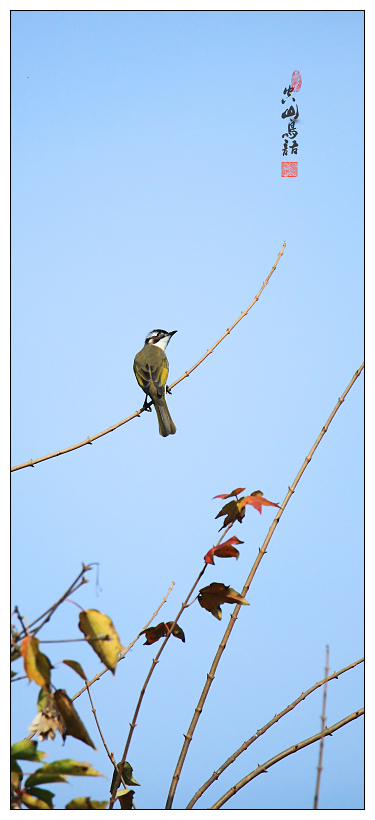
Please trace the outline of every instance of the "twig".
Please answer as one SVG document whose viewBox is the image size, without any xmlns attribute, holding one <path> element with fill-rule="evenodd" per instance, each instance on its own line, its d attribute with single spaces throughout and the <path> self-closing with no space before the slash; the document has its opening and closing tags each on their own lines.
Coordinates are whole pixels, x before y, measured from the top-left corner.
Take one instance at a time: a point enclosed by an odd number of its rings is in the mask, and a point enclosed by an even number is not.
<svg viewBox="0 0 375 820">
<path fill-rule="evenodd" d="M 114 783 L 109 809 L 112 809 L 115 797 L 123 767 L 127 755 L 134 730 L 136 725 L 136 721 L 147 686 L 164 648 L 172 633 L 175 626 L 184 610 L 190 606 L 188 602 L 194 590 L 198 584 L 205 571 L 207 564 L 205 563 L 195 582 L 170 628 L 166 637 L 153 661 L 150 669 L 142 688 L 131 724 L 122 759 L 119 765 L 119 773 L 117 782 Z M 230 523 L 226 528 L 220 537 L 216 545 L 217 547 L 234 523 Z"/>
<path fill-rule="evenodd" d="M 112 758 L 105 741 L 97 716 L 96 710 L 94 707 L 90 690 L 88 687 L 87 691 L 91 706 L 95 721 L 102 741 L 104 747 L 111 762 L 112 764 Z"/>
<path fill-rule="evenodd" d="M 96 710 L 94 707 L 90 689 L 88 687 L 87 691 L 91 706 L 95 721 L 103 744 L 111 763 L 118 772 L 118 767 L 115 761 L 113 753 L 109 751 L 102 732 L 97 716 Z M 126 789 L 127 786 L 124 778 L 121 778 L 124 785 Z"/>
<path fill-rule="evenodd" d="M 15 606 L 14 610 L 14 614 L 16 614 L 21 624 L 22 630 L 23 631 L 19 634 L 22 634 L 22 632 L 26 634 L 28 630 L 28 629 L 24 622 L 24 616 L 21 616 L 21 615 L 17 606 Z"/>
<path fill-rule="evenodd" d="M 324 743 L 324 736 L 322 733 L 319 750 L 319 755 L 317 771 L 317 777 L 313 808 L 317 810 L 318 806 L 319 792 L 321 775 Z M 326 720 L 326 704 L 328 684 L 328 680 L 327 680 L 324 687 L 323 694 L 323 702 L 321 720 L 322 721 L 321 728 L 322 732 L 324 732 Z M 329 647 L 327 644 L 326 649 L 326 658 L 325 675 L 328 676 L 329 666 Z"/>
<path fill-rule="evenodd" d="M 90 644 L 95 641 L 108 641 L 112 640 L 110 635 L 106 635 L 102 637 L 79 638 L 73 639 L 67 639 L 45 640 L 40 640 L 39 643 L 42 644 L 49 644 L 77 642 L 82 642 L 84 641 L 90 643 Z"/>
<path fill-rule="evenodd" d="M 141 408 L 128 417 L 114 425 L 95 435 L 87 438 L 77 444 L 36 459 L 31 459 L 24 463 L 12 467 L 10 471 L 14 471 L 29 467 L 33 467 L 39 463 L 72 451 L 84 446 L 90 444 L 97 439 L 113 431 L 133 419 L 140 416 L 145 408 Z M 262 292 L 268 283 L 286 247 L 285 241 L 275 263 L 259 291 L 251 303 L 248 307 L 225 332 L 218 340 L 199 360 L 196 364 L 195 364 L 170 386 L 170 390 L 178 384 L 187 377 L 204 361 L 239 322 L 243 319 L 258 300 Z"/>
<path fill-rule="evenodd" d="M 336 679 L 341 675 L 364 661 L 364 657 L 338 671 L 318 682 L 309 689 L 302 693 L 296 700 L 275 716 L 249 739 L 242 744 L 211 776 L 200 788 L 189 802 L 185 809 L 191 809 L 202 795 L 239 756 L 243 752 L 272 726 L 293 709 L 314 691 L 331 680 Z"/>
<path fill-rule="evenodd" d="M 157 609 L 147 623 L 143 630 L 137 636 L 129 645 L 119 657 L 118 662 L 120 662 L 125 657 L 128 652 L 134 645 L 139 638 L 142 633 L 149 625 L 156 616 L 164 603 L 165 603 L 168 597 L 174 586 L 175 582 L 173 581 L 168 591 L 160 604 Z M 92 684 L 96 682 L 103 675 L 110 670 L 106 667 L 102 672 L 97 674 L 92 680 L 87 682 L 83 688 L 70 699 L 73 701 L 79 697 L 82 693 L 90 688 Z M 24 739 L 28 740 L 32 739 L 36 733 L 34 732 Z"/>
<path fill-rule="evenodd" d="M 183 764 L 192 738 L 215 674 L 218 665 L 238 616 L 241 606 L 237 604 L 230 616 L 230 620 L 213 662 L 192 720 L 185 738 L 172 780 L 166 804 L 166 810 L 171 808 Z M 319 444 L 338 410 L 352 386 L 360 374 L 364 366 L 363 363 L 352 378 L 349 384 L 338 401 L 305 460 L 297 475 L 273 521 L 268 533 L 255 561 L 241 593 L 242 597 L 246 596 L 257 569 L 266 551 L 267 547 L 279 521 L 305 470 Z"/>
<path fill-rule="evenodd" d="M 228 790 L 210 809 L 218 809 L 249 782 L 262 773 L 267 772 L 267 770 L 281 760 L 290 755 L 311 744 L 320 740 L 322 736 L 322 732 L 319 733 L 290 747 L 277 755 L 258 767 Z M 332 726 L 324 730 L 323 736 L 331 735 L 338 730 L 353 720 L 364 714 L 364 708 L 361 708 Z"/>
<path fill-rule="evenodd" d="M 174 628 L 182 613 L 187 606 L 189 600 L 200 579 L 204 573 L 207 565 L 206 563 L 198 576 L 185 601 L 182 605 L 173 623 L 169 629 L 168 633 L 153 661 L 151 667 L 143 685 L 137 704 L 130 727 L 122 758 L 119 764 L 117 777 L 113 786 L 111 798 L 109 805 L 109 809 L 113 809 L 113 804 L 116 798 L 116 794 L 122 773 L 123 768 L 129 748 L 133 733 L 136 725 L 136 721 L 147 686 L 161 654 L 172 633 Z"/>
<path fill-rule="evenodd" d="M 246 310 L 242 312 L 236 320 L 225 332 L 211 348 L 199 359 L 197 363 L 184 373 L 180 378 L 170 385 L 170 389 L 174 388 L 177 384 L 190 375 L 213 351 L 244 317 L 248 314 L 250 310 L 258 300 L 262 292 L 268 283 L 280 259 L 284 252 L 287 243 L 284 242 L 281 250 L 278 255 L 277 259 L 272 268 L 268 276 L 257 294 Z"/>
<path fill-rule="evenodd" d="M 91 565 L 86 566 L 83 563 L 81 571 L 77 577 L 70 586 L 69 588 L 59 600 L 30 624 L 29 629 L 32 627 L 45 616 L 47 616 L 43 622 L 36 629 L 32 630 L 34 635 L 48 622 L 60 604 L 63 603 L 68 596 L 73 593 L 84 584 L 88 581 L 82 577 L 86 572 L 91 570 Z"/>
<path fill-rule="evenodd" d="M 118 662 L 124 659 L 126 655 L 129 651 L 134 645 L 140 637 L 144 631 L 149 625 L 156 616 L 167 599 L 175 584 L 174 580 L 169 589 L 157 609 L 146 624 L 144 628 L 140 631 L 136 637 L 129 645 L 120 656 Z M 101 671 L 103 672 L 97 674 L 91 681 L 87 682 L 83 688 L 70 700 L 74 701 L 77 698 L 103 675 L 109 671 L 107 668 Z"/>
</svg>

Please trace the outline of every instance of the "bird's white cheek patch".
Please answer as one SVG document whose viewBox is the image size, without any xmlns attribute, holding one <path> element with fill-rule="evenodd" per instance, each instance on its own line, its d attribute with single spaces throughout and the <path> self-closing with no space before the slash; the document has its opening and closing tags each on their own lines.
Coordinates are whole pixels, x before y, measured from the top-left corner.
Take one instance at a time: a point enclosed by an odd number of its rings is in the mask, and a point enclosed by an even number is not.
<svg viewBox="0 0 375 820">
<path fill-rule="evenodd" d="M 157 347 L 161 348 L 164 351 L 169 341 L 169 338 L 171 337 L 164 337 L 164 338 L 157 342 L 153 343 L 154 346 Z"/>
</svg>

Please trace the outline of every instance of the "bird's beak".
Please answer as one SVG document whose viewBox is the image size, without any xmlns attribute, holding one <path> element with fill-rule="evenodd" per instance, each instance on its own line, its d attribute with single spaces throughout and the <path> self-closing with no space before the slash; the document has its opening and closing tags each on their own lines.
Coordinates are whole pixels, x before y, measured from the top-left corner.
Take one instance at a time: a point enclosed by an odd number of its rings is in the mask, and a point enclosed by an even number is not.
<svg viewBox="0 0 375 820">
<path fill-rule="evenodd" d="M 170 331 L 169 336 L 170 338 L 177 332 L 179 331 L 175 330 L 171 332 Z"/>
</svg>

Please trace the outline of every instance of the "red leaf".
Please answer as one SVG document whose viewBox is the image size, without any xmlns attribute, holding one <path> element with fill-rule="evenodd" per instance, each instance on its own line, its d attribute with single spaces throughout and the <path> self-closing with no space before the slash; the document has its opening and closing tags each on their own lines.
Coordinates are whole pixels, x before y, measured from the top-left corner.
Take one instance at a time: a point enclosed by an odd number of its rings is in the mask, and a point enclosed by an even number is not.
<svg viewBox="0 0 375 820">
<path fill-rule="evenodd" d="M 262 491 L 256 491 L 249 496 L 242 498 L 242 504 L 245 505 L 247 504 L 253 506 L 261 514 L 262 510 L 262 506 L 273 506 L 277 507 L 281 506 L 275 503 L 271 502 L 263 497 Z"/>
<path fill-rule="evenodd" d="M 157 641 L 162 637 L 165 637 L 167 633 L 166 624 L 163 622 L 154 627 L 150 627 L 142 631 L 140 634 L 146 634 L 146 640 L 144 645 L 150 645 Z"/>
<path fill-rule="evenodd" d="M 216 548 L 215 553 L 216 557 L 235 557 L 237 560 L 239 556 L 239 551 L 233 546 L 227 543 L 225 543 Z"/>
<path fill-rule="evenodd" d="M 242 492 L 245 488 L 237 488 L 230 493 L 228 494 L 221 494 L 214 497 L 215 498 L 225 499 L 234 496 L 238 496 L 238 494 Z"/>
<path fill-rule="evenodd" d="M 143 645 L 150 645 L 157 641 L 162 637 L 166 637 L 171 628 L 173 623 L 174 622 L 171 621 L 166 623 L 162 622 L 154 627 L 150 627 L 142 631 L 140 634 L 146 634 L 146 639 Z M 183 630 L 176 623 L 172 631 L 172 635 L 177 638 L 185 642 L 185 638 Z"/>
<path fill-rule="evenodd" d="M 221 557 L 235 557 L 237 560 L 239 556 L 239 551 L 232 545 L 236 544 L 240 544 L 245 542 L 239 540 L 236 536 L 232 536 L 231 538 L 221 544 L 218 545 L 211 548 L 204 558 L 206 564 L 214 564 L 214 556 Z"/>
</svg>

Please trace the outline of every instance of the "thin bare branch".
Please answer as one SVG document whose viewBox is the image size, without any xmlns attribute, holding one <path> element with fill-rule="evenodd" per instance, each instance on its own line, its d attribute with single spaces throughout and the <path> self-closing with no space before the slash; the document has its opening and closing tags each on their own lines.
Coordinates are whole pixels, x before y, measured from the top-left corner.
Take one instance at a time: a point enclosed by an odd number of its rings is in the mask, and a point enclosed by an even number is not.
<svg viewBox="0 0 375 820">
<path fill-rule="evenodd" d="M 45 616 L 45 619 L 36 629 L 32 630 L 34 635 L 48 622 L 58 607 L 65 601 L 68 596 L 76 591 L 81 586 L 89 582 L 83 577 L 86 572 L 91 570 L 91 565 L 86 566 L 83 563 L 81 571 L 65 593 L 59 598 L 57 602 L 31 623 L 29 627 L 29 630 Z"/>
<path fill-rule="evenodd" d="M 133 419 L 140 416 L 144 409 L 143 407 L 116 424 L 93 436 L 89 436 L 84 440 L 75 445 L 62 449 L 42 457 L 22 463 L 11 468 L 11 472 L 28 467 L 33 467 L 39 463 L 72 451 L 87 445 L 91 445 L 93 441 L 113 431 Z M 286 247 L 285 241 L 277 259 L 265 281 L 257 294 L 246 310 L 242 312 L 236 320 L 215 343 L 196 363 L 171 385 L 169 389 L 173 388 L 192 373 L 213 351 L 244 317 L 248 314 L 250 310 L 258 300 L 262 292 L 268 283 Z"/>
<path fill-rule="evenodd" d="M 362 658 L 329 676 L 321 680 L 304 692 L 294 701 L 282 711 L 276 715 L 250 738 L 243 743 L 211 776 L 197 791 L 186 807 L 186 809 L 191 809 L 203 794 L 240 755 L 272 726 L 293 709 L 314 691 L 331 680 L 338 679 L 338 677 L 363 662 L 365 658 Z"/>
<path fill-rule="evenodd" d="M 236 320 L 225 332 L 209 350 L 199 359 L 197 363 L 184 373 L 180 378 L 170 385 L 170 389 L 174 388 L 174 387 L 187 377 L 203 362 L 234 328 L 249 312 L 258 300 L 262 292 L 268 283 L 272 275 L 275 270 L 280 259 L 284 252 L 287 243 L 284 242 L 281 250 L 278 255 L 277 259 L 270 272 L 259 291 L 245 311 L 244 310 Z"/>
<path fill-rule="evenodd" d="M 87 691 L 91 706 L 95 721 L 102 741 L 104 747 L 111 762 L 112 764 L 112 757 L 107 746 L 98 720 L 96 710 L 94 707 L 92 698 L 90 690 L 88 687 Z"/>
<path fill-rule="evenodd" d="M 87 691 L 91 706 L 95 721 L 102 741 L 103 745 L 111 763 L 118 772 L 118 767 L 115 761 L 113 753 L 109 751 L 102 732 L 97 716 L 96 710 L 94 707 L 90 689 L 88 687 Z M 125 788 L 127 787 L 124 777 L 120 777 Z"/>
<path fill-rule="evenodd" d="M 324 735 L 322 735 L 320 743 L 319 752 L 316 787 L 314 799 L 314 809 L 318 809 L 318 803 L 322 765 L 324 742 Z M 328 684 L 328 680 L 327 680 L 324 687 L 323 694 L 323 702 L 321 720 L 322 721 L 321 728 L 322 732 L 324 732 L 326 720 L 326 704 Z M 327 644 L 326 649 L 326 658 L 325 675 L 328 676 L 329 666 L 329 647 Z"/>
<path fill-rule="evenodd" d="M 134 730 L 136 725 L 136 721 L 147 686 L 161 654 L 169 639 L 172 633 L 174 628 L 185 609 L 189 606 L 188 602 L 205 571 L 207 565 L 206 563 L 199 574 L 172 625 L 170 626 L 169 631 L 156 656 L 152 663 L 151 667 L 141 690 L 133 718 L 130 725 L 130 729 L 124 750 L 122 759 L 119 765 L 118 774 L 118 778 L 114 785 L 110 802 L 109 809 L 112 809 L 115 801 L 115 796 L 118 786 L 124 763 L 126 759 Z M 230 523 L 226 528 L 220 537 L 216 545 L 217 547 L 224 537 L 234 524 Z"/>
<path fill-rule="evenodd" d="M 24 616 L 21 615 L 17 606 L 15 606 L 14 610 L 14 614 L 16 614 L 20 622 L 22 629 L 22 633 L 21 631 L 20 635 L 24 633 L 25 635 L 28 631 L 28 628 L 24 621 Z"/>
<path fill-rule="evenodd" d="M 113 804 L 116 798 L 115 796 L 118 788 L 123 768 L 128 752 L 133 733 L 136 725 L 136 721 L 147 686 L 161 654 L 173 631 L 174 627 L 177 623 L 187 605 L 190 598 L 200 579 L 204 573 L 207 566 L 206 563 L 197 578 L 187 597 L 181 607 L 171 627 L 158 652 L 152 662 L 151 667 L 141 690 L 140 694 L 130 727 L 122 758 L 118 766 L 118 774 L 113 786 L 110 803 L 109 804 L 109 809 L 113 809 Z"/>
<path fill-rule="evenodd" d="M 67 639 L 43 640 L 38 641 L 41 644 L 49 644 L 79 642 L 87 642 L 90 644 L 96 641 L 111 641 L 112 639 L 110 635 L 105 635 L 105 636 L 85 638 Z"/>
<path fill-rule="evenodd" d="M 176 582 L 173 581 L 168 591 L 160 604 L 157 609 L 151 617 L 144 628 L 140 631 L 136 637 L 129 645 L 124 651 L 119 658 L 118 663 L 122 660 L 140 637 L 142 633 L 149 625 L 156 616 L 163 605 L 166 601 Z M 70 699 L 73 701 L 79 697 L 82 693 L 90 688 L 92 684 L 99 680 L 102 675 L 109 671 L 106 667 L 102 672 L 97 674 L 92 680 L 87 682 L 83 688 Z M 35 733 L 34 732 L 24 739 L 29 740 L 34 737 Z"/>
<path fill-rule="evenodd" d="M 242 606 L 236 605 L 230 616 L 229 622 L 214 659 L 200 698 L 195 710 L 194 715 L 185 738 L 172 780 L 166 804 L 166 810 L 171 808 L 183 764 L 197 724 L 210 688 L 214 678 L 216 670 Z M 263 544 L 255 561 L 241 593 L 242 597 L 246 596 L 257 569 L 266 551 L 268 545 L 279 521 L 305 470 L 312 458 L 317 448 L 343 401 L 363 369 L 363 363 L 356 372 L 327 420 L 313 446 L 304 461 L 297 475 L 273 521 Z"/>
<path fill-rule="evenodd" d="M 243 787 L 257 776 L 268 771 L 269 768 L 286 757 L 313 743 L 319 741 L 324 736 L 331 735 L 345 725 L 364 714 L 364 708 L 361 708 L 332 726 L 317 734 L 288 748 L 258 767 L 228 790 L 210 809 L 218 809 Z"/>
</svg>

